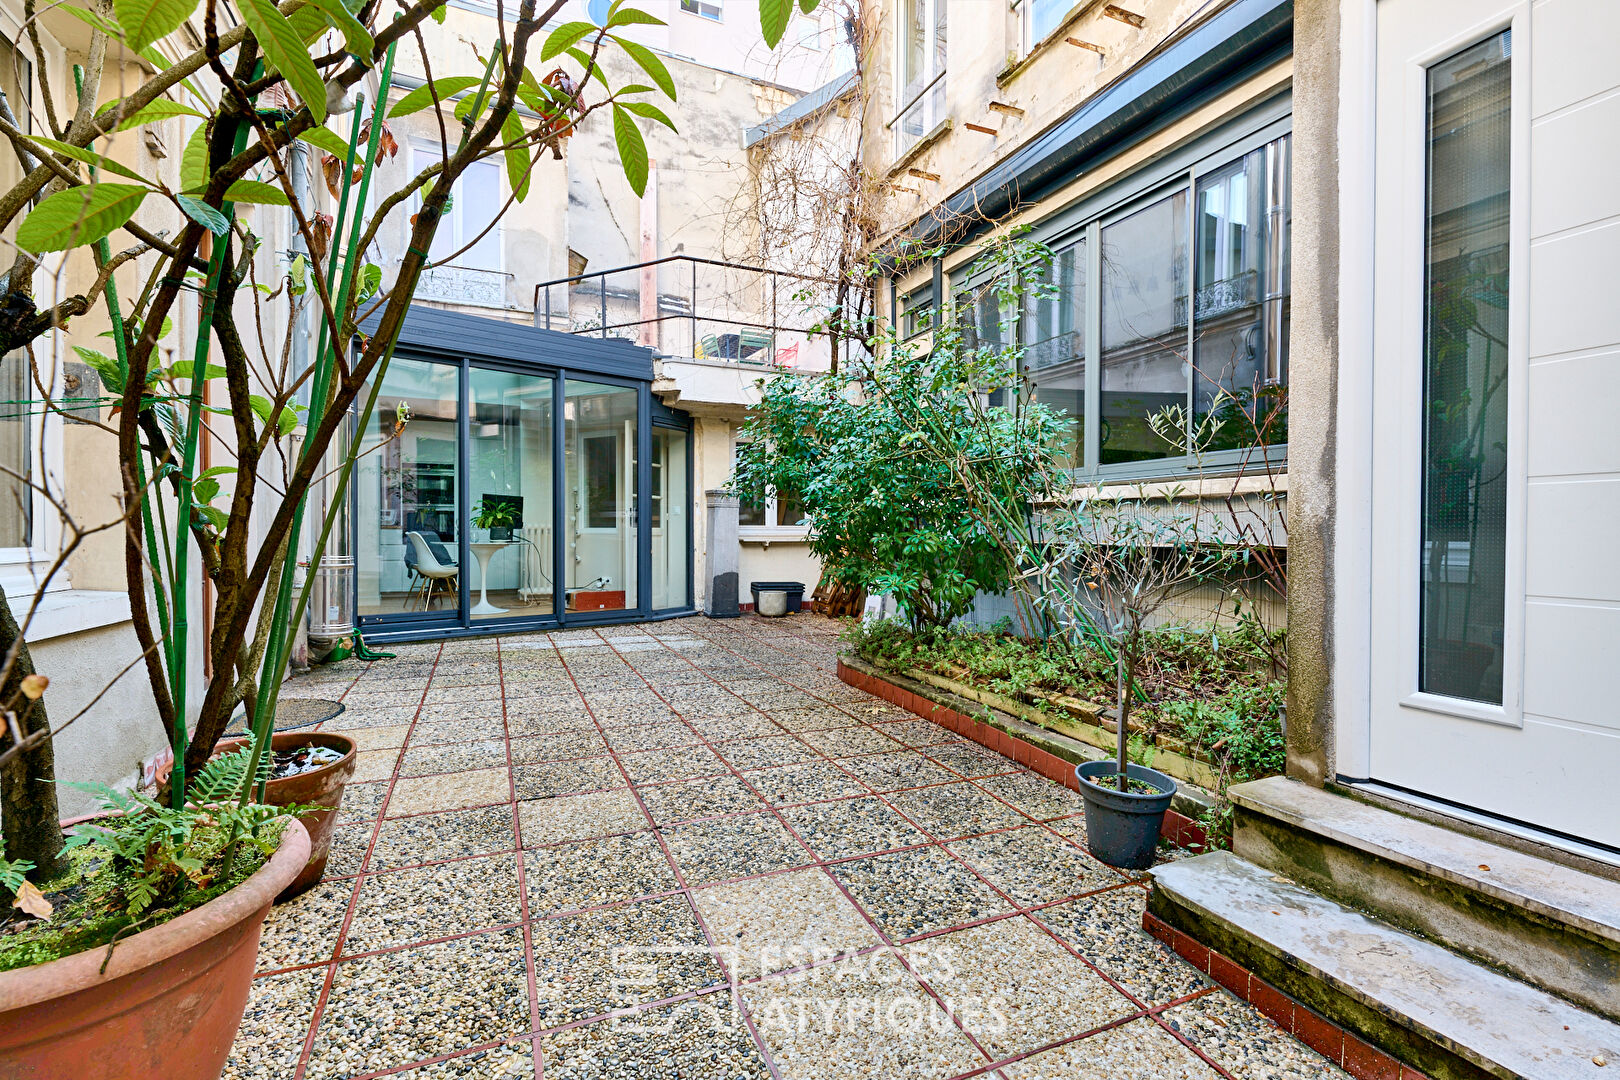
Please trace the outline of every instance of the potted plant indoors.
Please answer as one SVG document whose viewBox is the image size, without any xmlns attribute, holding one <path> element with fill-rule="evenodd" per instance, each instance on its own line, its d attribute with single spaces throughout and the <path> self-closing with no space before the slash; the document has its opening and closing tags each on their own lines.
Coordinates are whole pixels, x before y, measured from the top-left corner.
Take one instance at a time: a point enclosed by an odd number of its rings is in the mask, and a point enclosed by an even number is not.
<svg viewBox="0 0 1620 1080">
<path fill-rule="evenodd" d="M 473 519 L 474 527 L 488 530 L 491 541 L 503 541 L 511 539 L 512 529 L 519 519 L 518 510 L 514 504 L 497 496 L 486 495 L 481 499 Z"/>
</svg>

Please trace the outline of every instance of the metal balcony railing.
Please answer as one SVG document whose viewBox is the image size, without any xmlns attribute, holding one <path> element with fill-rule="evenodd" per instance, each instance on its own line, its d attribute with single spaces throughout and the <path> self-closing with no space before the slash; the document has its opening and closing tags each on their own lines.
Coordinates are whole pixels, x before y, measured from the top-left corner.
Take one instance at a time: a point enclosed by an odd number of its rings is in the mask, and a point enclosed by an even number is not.
<svg viewBox="0 0 1620 1080">
<path fill-rule="evenodd" d="M 677 255 L 537 284 L 534 296 L 535 326 L 564 332 L 630 339 L 671 357 L 687 357 L 808 370 L 826 370 L 832 356 L 826 335 L 817 328 L 832 303 L 836 282 L 832 279 L 719 260 Z"/>
</svg>

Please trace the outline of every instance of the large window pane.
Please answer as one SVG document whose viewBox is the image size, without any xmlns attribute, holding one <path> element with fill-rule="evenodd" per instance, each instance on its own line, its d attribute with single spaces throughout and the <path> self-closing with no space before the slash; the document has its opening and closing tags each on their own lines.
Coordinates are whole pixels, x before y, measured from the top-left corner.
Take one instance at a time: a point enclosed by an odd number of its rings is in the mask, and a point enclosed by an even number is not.
<svg viewBox="0 0 1620 1080">
<path fill-rule="evenodd" d="M 1510 37 L 1506 30 L 1432 67 L 1428 74 L 1428 104 L 1424 420 L 1420 686 L 1425 692 L 1501 704 L 1505 565 L 1508 363 L 1507 330 L 1510 164 Z"/>
<path fill-rule="evenodd" d="M 1199 421 L 1215 412 L 1208 449 L 1233 449 L 1257 444 L 1280 445 L 1287 442 L 1285 396 L 1288 326 L 1288 201 L 1289 141 L 1286 136 L 1201 179 L 1197 191 L 1197 260 L 1194 298 L 1194 405 Z"/>
<path fill-rule="evenodd" d="M 553 379 L 474 367 L 470 371 L 468 505 L 472 567 L 470 619 L 475 622 L 493 618 L 550 615 L 553 610 L 554 553 L 552 523 Z"/>
<path fill-rule="evenodd" d="M 34 409 L 28 358 L 24 351 L 18 350 L 0 357 L 0 548 L 28 547 L 32 542 L 33 494 L 30 483 L 34 423 L 31 414 Z"/>
<path fill-rule="evenodd" d="M 1102 229 L 1101 463 L 1112 464 L 1156 459 L 1183 453 L 1183 449 L 1160 437 L 1151 428 L 1148 418 L 1173 405 L 1186 406 L 1188 385 L 1186 308 L 1188 298 L 1187 193 L 1184 189 Z"/>
<path fill-rule="evenodd" d="M 651 512 L 653 580 L 652 607 L 657 610 L 685 607 L 688 597 L 689 512 L 691 503 L 687 480 L 688 470 L 689 436 L 686 431 L 654 427 L 651 469 Z"/>
<path fill-rule="evenodd" d="M 1072 468 L 1082 463 L 1084 441 L 1085 381 L 1085 290 L 1086 244 L 1084 240 L 1057 251 L 1049 273 L 1055 294 L 1032 299 L 1026 324 L 1027 344 L 1023 356 L 1026 378 L 1033 399 L 1065 413 L 1070 420 L 1065 441 L 1067 461 Z"/>
<path fill-rule="evenodd" d="M 458 522 L 457 512 L 459 412 L 459 367 L 394 357 L 389 366 L 363 442 L 356 470 L 356 562 L 359 597 L 360 616 L 459 609 Z"/>
<path fill-rule="evenodd" d="M 569 508 L 567 611 L 614 610 L 637 607 L 636 556 L 637 545 L 635 505 L 636 483 L 637 389 L 570 380 L 566 383 L 565 422 Z"/>
</svg>

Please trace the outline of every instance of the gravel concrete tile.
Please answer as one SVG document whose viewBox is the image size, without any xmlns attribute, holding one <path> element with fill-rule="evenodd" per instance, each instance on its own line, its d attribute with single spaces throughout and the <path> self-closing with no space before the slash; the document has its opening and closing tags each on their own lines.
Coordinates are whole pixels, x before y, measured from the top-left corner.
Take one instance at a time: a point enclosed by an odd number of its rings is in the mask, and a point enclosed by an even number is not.
<svg viewBox="0 0 1620 1080">
<path fill-rule="evenodd" d="M 1122 877 L 1062 838 L 1039 826 L 1032 826 L 956 841 L 949 845 L 950 849 L 966 860 L 995 885 L 1021 904 L 1034 905 L 1120 884 Z"/>
<path fill-rule="evenodd" d="M 518 808 L 523 844 L 529 848 L 552 843 L 587 839 L 645 829 L 649 824 L 632 791 L 626 788 L 592 793 L 519 802 Z"/>
<path fill-rule="evenodd" d="M 623 689 L 605 690 L 594 689 L 603 681 L 599 678 L 587 684 L 582 680 L 581 684 L 585 691 L 584 698 L 594 713 L 626 708 L 662 707 L 664 703 L 656 692 L 644 688 L 632 688 L 640 679 L 631 679 L 632 686 Z"/>
<path fill-rule="evenodd" d="M 897 940 L 970 922 L 1010 910 L 1005 901 L 946 852 L 930 847 L 836 864 L 829 869 L 889 937 Z"/>
<path fill-rule="evenodd" d="M 597 726 L 593 718 L 582 707 L 576 711 L 565 710 L 552 712 L 527 711 L 510 704 L 507 719 L 507 728 L 512 737 L 578 731 L 597 731 Z"/>
<path fill-rule="evenodd" d="M 441 745 L 423 745 L 420 740 L 413 738 L 400 763 L 400 776 L 419 776 L 504 766 L 507 762 L 505 739 L 489 739 Z"/>
<path fill-rule="evenodd" d="M 570 682 L 560 686 L 539 684 L 532 682 L 519 682 L 507 687 L 505 697 L 507 713 L 520 712 L 527 714 L 552 713 L 581 713 L 586 712 L 583 699 Z"/>
<path fill-rule="evenodd" d="M 420 703 L 423 695 L 423 688 L 371 692 L 360 690 L 351 691 L 343 696 L 343 702 L 349 710 L 362 712 L 370 710 L 413 708 Z"/>
<path fill-rule="evenodd" d="M 552 1027 L 622 1008 L 716 985 L 724 980 L 685 897 L 677 895 L 533 922 L 532 935 L 540 1026 Z"/>
<path fill-rule="evenodd" d="M 847 1080 L 852 1077 L 942 1080 L 986 1063 L 983 1057 L 888 949 L 882 951 L 743 986 L 740 994 L 784 1080 Z"/>
<path fill-rule="evenodd" d="M 702 741 L 686 724 L 674 722 L 640 727 L 616 727 L 605 729 L 607 742 L 614 752 L 622 755 L 642 751 L 693 745 Z"/>
<path fill-rule="evenodd" d="M 246 1008 L 220 1080 L 284 1080 L 294 1075 L 302 1051 L 325 975 L 325 968 L 314 968 L 256 979 L 251 986 Z"/>
<path fill-rule="evenodd" d="M 393 818 L 422 813 L 453 810 L 511 801 L 511 795 L 507 769 L 503 767 L 464 772 L 440 774 L 395 780 L 386 815 Z"/>
<path fill-rule="evenodd" d="M 324 881 L 297 897 L 272 907 L 262 929 L 256 969 L 261 972 L 329 961 L 335 952 L 344 917 L 356 887 L 354 879 Z"/>
<path fill-rule="evenodd" d="M 506 735 L 506 726 L 499 711 L 488 715 L 443 719 L 430 718 L 426 713 L 415 723 L 410 740 L 411 746 L 456 744 L 476 740 L 498 739 Z"/>
<path fill-rule="evenodd" d="M 310 1080 L 328 1080 L 410 1063 L 516 1034 L 529 1028 L 529 1007 L 522 935 L 516 928 L 339 963 L 305 1075 Z"/>
<path fill-rule="evenodd" d="M 840 764 L 876 791 L 888 792 L 950 782 L 957 779 L 953 774 L 930 762 L 917 751 L 905 750 L 899 752 L 843 759 Z"/>
<path fill-rule="evenodd" d="M 862 710 L 862 719 L 870 723 L 880 732 L 910 747 L 929 747 L 950 744 L 966 745 L 966 741 L 960 736 L 945 727 L 930 720 L 914 719 L 892 722 L 899 710 L 868 716 L 870 710 Z"/>
<path fill-rule="evenodd" d="M 1277 1027 L 1259 1011 L 1221 991 L 1163 1012 L 1164 1020 L 1238 1080 L 1348 1080 L 1348 1074 Z"/>
<path fill-rule="evenodd" d="M 390 1074 L 390 1080 L 512 1080 L 528 1080 L 534 1076 L 533 1049 L 529 1040 L 515 1040 L 496 1047 L 479 1050 Z"/>
<path fill-rule="evenodd" d="M 608 709 L 592 710 L 596 722 L 604 729 L 627 726 L 642 726 L 672 723 L 680 720 L 680 716 L 669 708 L 660 705 L 617 706 Z"/>
<path fill-rule="evenodd" d="M 869 794 L 869 788 L 831 763 L 817 760 L 796 765 L 744 772 L 744 779 L 774 806 Z"/>
<path fill-rule="evenodd" d="M 683 780 L 699 777 L 722 775 L 728 772 L 725 765 L 709 748 L 699 745 L 621 754 L 619 760 L 635 785 Z"/>
<path fill-rule="evenodd" d="M 606 745 L 600 734 L 593 730 L 576 731 L 523 737 L 511 739 L 511 760 L 514 765 L 556 761 L 602 755 L 606 753 Z"/>
<path fill-rule="evenodd" d="M 1026 818 L 973 785 L 961 782 L 952 784 L 898 793 L 888 797 L 893 806 L 936 839 L 947 840 L 1027 824 Z"/>
<path fill-rule="evenodd" d="M 923 751 L 929 758 L 970 780 L 1007 773 L 1021 772 L 1022 768 L 1015 761 L 987 748 L 966 742 L 925 747 Z"/>
<path fill-rule="evenodd" d="M 358 823 L 336 827 L 333 832 L 324 878 L 333 879 L 352 876 L 359 873 L 374 832 L 373 823 Z"/>
<path fill-rule="evenodd" d="M 345 956 L 519 922 L 522 918 L 515 853 L 466 859 L 368 876 L 361 882 L 359 898 L 342 948 Z"/>
<path fill-rule="evenodd" d="M 391 748 L 357 752 L 354 772 L 349 782 L 357 784 L 392 779 L 395 764 L 401 752 L 397 749 Z"/>
<path fill-rule="evenodd" d="M 782 811 L 782 818 L 823 860 L 838 859 L 927 843 L 927 838 L 881 800 L 873 796 L 793 807 Z"/>
<path fill-rule="evenodd" d="M 1047 823 L 1048 827 L 1073 841 L 1084 849 L 1088 845 L 1084 812 L 1064 818 L 1053 819 Z"/>
<path fill-rule="evenodd" d="M 731 994 L 719 992 L 621 1017 L 610 1018 L 544 1036 L 539 1041 L 546 1080 L 600 1080 L 617 1075 L 638 1080 L 768 1080 L 770 1072 L 734 1007 Z"/>
<path fill-rule="evenodd" d="M 339 824 L 375 821 L 380 810 L 384 797 L 388 793 L 389 785 L 384 782 L 355 784 L 346 784 L 338 814 Z"/>
<path fill-rule="evenodd" d="M 623 775 L 610 758 L 605 756 L 571 761 L 517 766 L 512 771 L 517 797 L 521 800 L 544 798 L 621 787 L 625 785 Z"/>
<path fill-rule="evenodd" d="M 409 725 L 417 713 L 417 705 L 385 707 L 373 707 L 357 706 L 345 701 L 346 708 L 344 712 L 321 725 L 320 730 L 345 733 L 366 729 Z"/>
<path fill-rule="evenodd" d="M 374 873 L 423 863 L 510 850 L 515 847 L 512 809 L 505 804 L 476 809 L 430 814 L 383 822 L 377 833 L 368 869 Z"/>
<path fill-rule="evenodd" d="M 817 751 L 789 735 L 778 735 L 774 737 L 746 739 L 716 745 L 715 750 L 739 770 L 787 765 L 817 758 Z"/>
<path fill-rule="evenodd" d="M 423 706 L 417 718 L 418 726 L 433 725 L 445 728 L 447 733 L 459 730 L 469 735 L 483 736 L 500 729 L 504 710 L 499 691 L 491 693 L 486 699 L 460 702 L 430 703 Z"/>
<path fill-rule="evenodd" d="M 1132 885 L 1041 910 L 1035 916 L 1105 973 L 1149 1006 L 1163 1005 L 1203 989 L 1210 985 L 1190 964 L 1141 929 L 1148 891 Z"/>
<path fill-rule="evenodd" d="M 810 862 L 811 858 L 771 814 L 757 814 L 742 817 L 717 819 L 663 829 L 662 833 L 688 885 L 694 886 L 760 874 Z"/>
<path fill-rule="evenodd" d="M 791 732 L 803 732 L 834 729 L 860 724 L 860 720 L 832 705 L 819 705 L 772 710 L 771 719 L 781 727 Z"/>
<path fill-rule="evenodd" d="M 902 744 L 875 728 L 864 725 L 855 725 L 847 727 L 828 730 L 804 732 L 800 737 L 827 757 L 838 758 L 900 750 Z"/>
<path fill-rule="evenodd" d="M 733 979 L 746 979 L 820 961 L 881 943 L 865 919 L 821 869 L 813 868 L 754 880 L 696 890 L 691 897 L 708 926 L 719 953 Z"/>
<path fill-rule="evenodd" d="M 1033 1056 L 1001 1070 L 1008 1080 L 1221 1080 L 1220 1075 L 1193 1052 L 1150 1019 L 1143 1018 Z"/>
<path fill-rule="evenodd" d="M 410 724 L 344 729 L 332 726 L 332 721 L 318 726 L 320 731 L 342 734 L 354 740 L 361 752 L 391 749 L 396 749 L 404 745 L 410 728 Z"/>
<path fill-rule="evenodd" d="M 428 689 L 424 698 L 424 708 L 441 705 L 452 705 L 459 706 L 471 703 L 476 704 L 488 703 L 492 700 L 499 701 L 501 694 L 500 684 L 497 677 L 488 677 L 475 684 L 470 683 L 452 686 L 441 686 L 437 680 Z"/>
<path fill-rule="evenodd" d="M 1070 1035 L 1095 1028 L 1137 1011 L 1134 1005 L 1039 928 L 1021 916 L 919 941 L 901 950 L 913 968 L 953 1009 L 966 1026 L 993 1055 L 1002 1056 L 1027 1052 Z M 965 1011 L 955 1008 L 956 1002 L 971 1004 Z"/>
<path fill-rule="evenodd" d="M 639 792 L 653 821 L 660 825 L 671 824 L 703 818 L 763 810 L 764 806 L 741 779 L 729 775 L 680 782 L 640 787 Z"/>
<path fill-rule="evenodd" d="M 761 714 L 755 712 L 742 715 L 726 716 L 688 716 L 687 723 L 706 740 L 713 743 L 778 736 L 783 735 L 783 729 Z"/>
<path fill-rule="evenodd" d="M 533 849 L 525 853 L 525 878 L 532 918 L 673 891 L 679 887 L 653 832 L 647 831 Z"/>
<path fill-rule="evenodd" d="M 1037 820 L 1047 820 L 1070 815 L 1083 810 L 1084 804 L 1080 794 L 1034 773 L 1023 772 L 1015 774 L 993 777 L 977 781 L 979 785 Z"/>
</svg>

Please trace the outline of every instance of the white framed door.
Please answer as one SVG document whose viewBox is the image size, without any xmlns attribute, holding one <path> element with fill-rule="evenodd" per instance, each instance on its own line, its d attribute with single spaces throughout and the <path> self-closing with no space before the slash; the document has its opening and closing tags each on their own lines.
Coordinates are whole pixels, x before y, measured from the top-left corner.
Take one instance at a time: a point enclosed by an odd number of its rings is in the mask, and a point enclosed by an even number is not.
<svg viewBox="0 0 1620 1080">
<path fill-rule="evenodd" d="M 1620 403 L 1620 306 L 1597 283 L 1620 278 L 1620 202 L 1611 180 L 1619 163 L 1620 77 L 1596 28 L 1615 21 L 1613 0 L 1377 0 L 1372 369 L 1372 507 L 1368 771 L 1372 780 L 1590 842 L 1620 848 L 1620 665 L 1613 654 L 1620 645 L 1620 440 L 1613 432 Z"/>
</svg>

